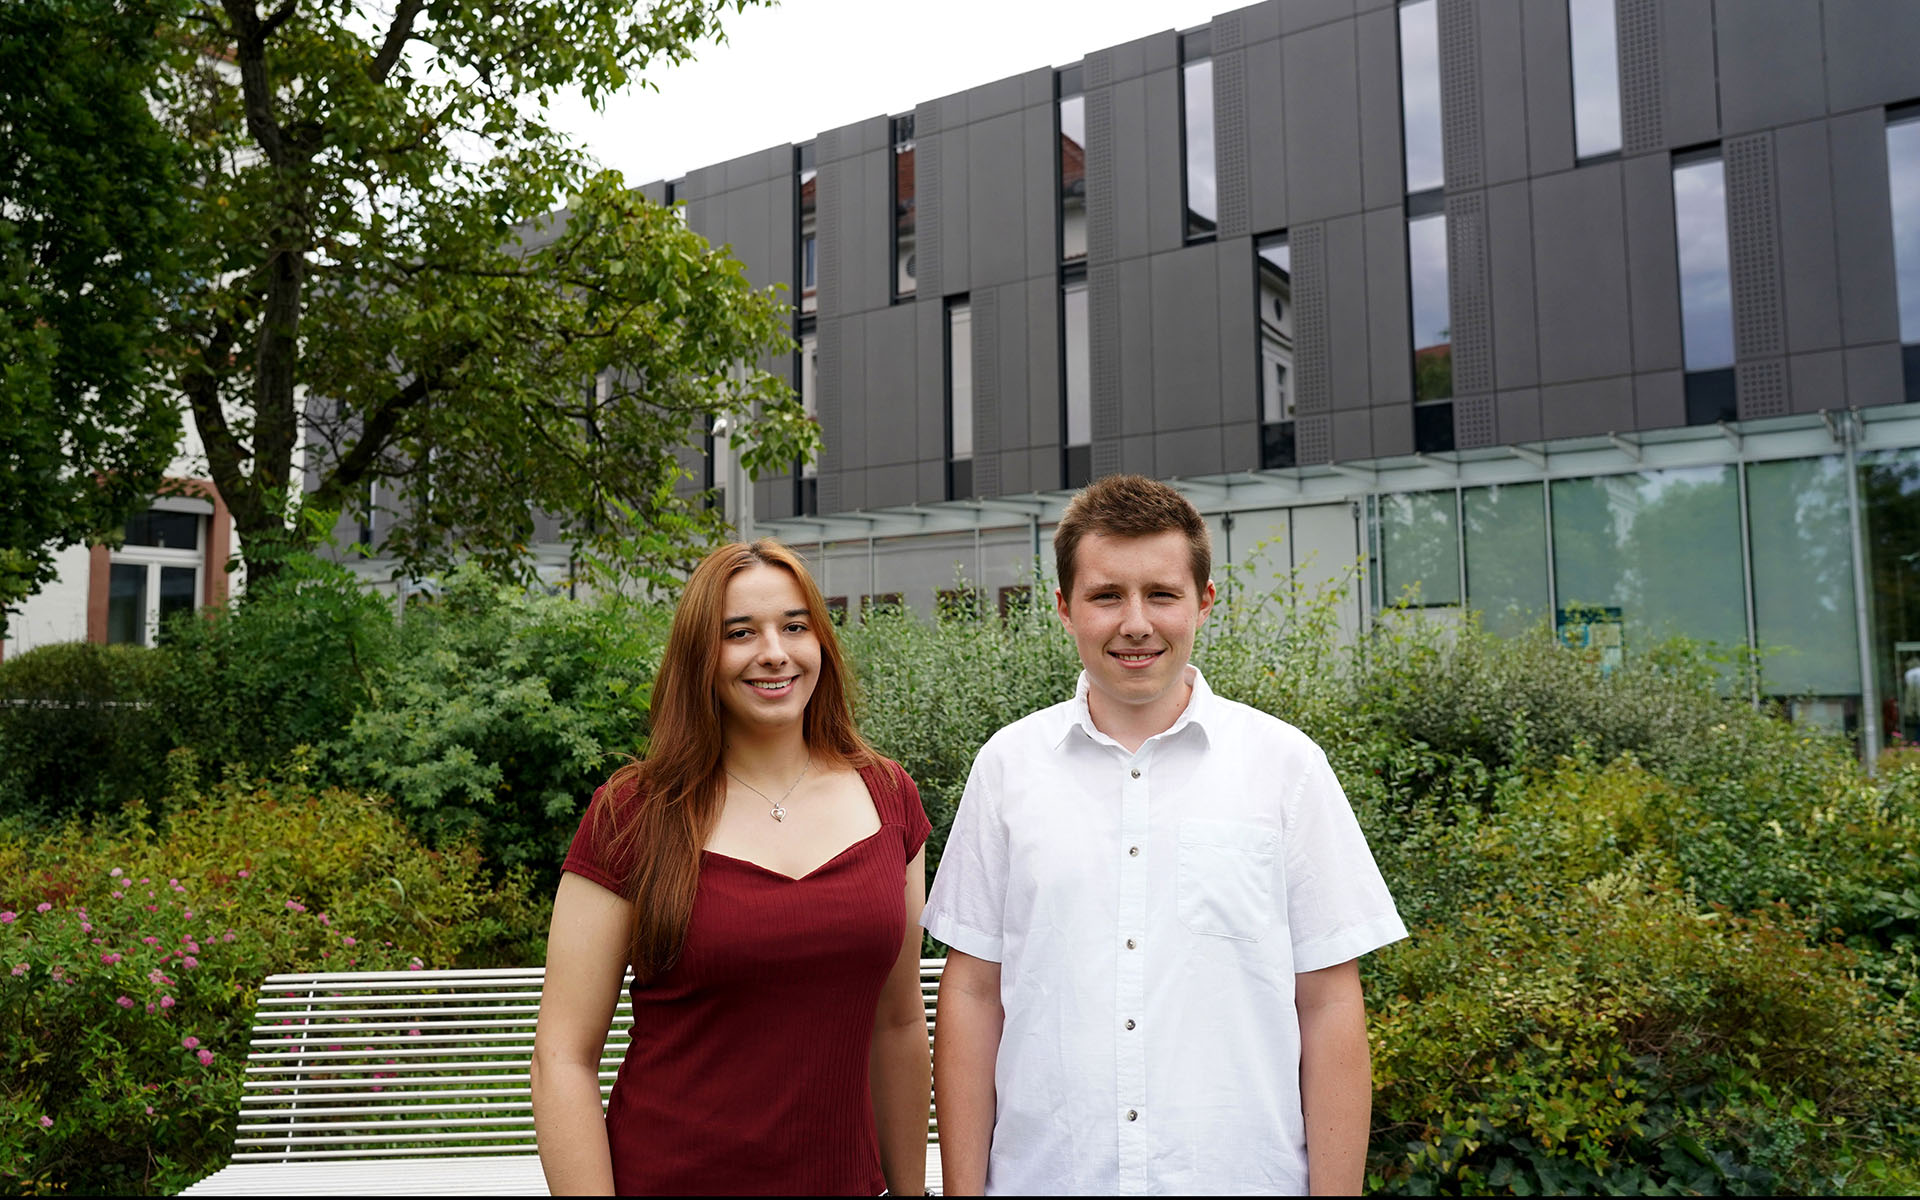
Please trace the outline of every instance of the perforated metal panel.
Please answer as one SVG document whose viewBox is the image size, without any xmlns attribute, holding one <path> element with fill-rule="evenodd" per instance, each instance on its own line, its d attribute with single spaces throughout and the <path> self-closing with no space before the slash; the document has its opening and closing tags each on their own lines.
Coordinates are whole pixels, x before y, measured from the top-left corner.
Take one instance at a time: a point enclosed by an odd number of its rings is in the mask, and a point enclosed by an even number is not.
<svg viewBox="0 0 1920 1200">
<path fill-rule="evenodd" d="M 1737 415 L 1743 420 L 1786 415 L 1791 407 L 1786 362 L 1783 356 L 1769 359 L 1737 363 L 1736 368 Z"/>
<path fill-rule="evenodd" d="M 1293 228 L 1289 235 L 1292 265 L 1295 371 L 1297 380 L 1296 409 L 1298 413 L 1324 413 L 1330 409 L 1330 380 L 1328 338 L 1328 285 L 1323 224 L 1316 223 Z"/>
<path fill-rule="evenodd" d="M 1249 232 L 1249 180 L 1248 111 L 1245 51 L 1237 49 L 1220 54 L 1216 44 L 1213 73 L 1218 236 L 1223 239 L 1244 236 Z M 1222 24 L 1230 19 L 1222 17 L 1215 24 L 1216 40 Z"/>
<path fill-rule="evenodd" d="M 998 292 L 988 287 L 972 294 L 973 447 L 973 482 L 975 495 L 996 496 L 1001 490 L 1000 433 L 1001 368 Z"/>
<path fill-rule="evenodd" d="M 942 148 L 945 140 L 941 135 L 941 106 L 937 100 L 918 105 L 915 115 L 915 155 L 916 255 L 918 294 L 931 298 L 943 297 L 942 275 L 941 200 Z"/>
<path fill-rule="evenodd" d="M 1120 459 L 1121 409 L 1120 358 L 1120 313 L 1118 267 L 1098 264 L 1088 271 L 1090 390 L 1092 453 L 1092 469 L 1095 477 L 1118 472 Z"/>
<path fill-rule="evenodd" d="M 840 163 L 821 163 L 816 178 L 817 300 L 818 315 L 822 320 L 845 311 L 842 301 L 842 260 L 847 248 L 847 240 L 842 236 L 841 221 L 843 177 L 849 168 Z"/>
<path fill-rule="evenodd" d="M 1443 137 L 1446 188 L 1450 191 L 1484 186 L 1484 140 L 1481 110 L 1481 74 L 1479 65 L 1478 12 L 1473 0 L 1439 0 L 1437 9 L 1441 75 Z"/>
<path fill-rule="evenodd" d="M 1491 395 L 1456 397 L 1453 407 L 1455 449 L 1472 449 L 1496 444 L 1495 403 Z"/>
<path fill-rule="evenodd" d="M 1660 61 L 1660 23 L 1659 0 L 1617 0 L 1616 18 L 1620 84 L 1623 152 L 1628 155 L 1654 151 L 1665 147 Z"/>
<path fill-rule="evenodd" d="M 1111 89 L 1102 88 L 1085 93 L 1086 146 L 1085 153 L 1088 254 L 1089 264 L 1114 261 L 1116 234 L 1113 99 Z"/>
<path fill-rule="evenodd" d="M 1742 361 L 1784 354 L 1784 324 L 1779 261 L 1779 236 L 1772 133 L 1729 139 L 1724 146 L 1729 246 L 1736 359 Z"/>
<path fill-rule="evenodd" d="M 1449 292 L 1453 391 L 1459 395 L 1492 391 L 1494 385 L 1489 270 L 1484 192 L 1448 197 L 1446 207 L 1449 266 Z"/>
<path fill-rule="evenodd" d="M 818 464 L 818 509 L 825 514 L 842 510 L 842 472 L 844 468 L 842 449 L 842 405 L 844 366 L 842 323 L 841 319 L 823 318 L 817 324 L 816 373 L 816 410 L 821 429 L 822 444 Z"/>
<path fill-rule="evenodd" d="M 1113 49 L 1107 48 L 1088 54 L 1083 61 L 1083 85 L 1087 88 L 1106 87 L 1112 83 Z"/>
<path fill-rule="evenodd" d="M 1326 413 L 1299 417 L 1295 422 L 1296 444 L 1296 462 L 1302 466 L 1323 464 L 1331 461 L 1331 419 Z"/>
</svg>

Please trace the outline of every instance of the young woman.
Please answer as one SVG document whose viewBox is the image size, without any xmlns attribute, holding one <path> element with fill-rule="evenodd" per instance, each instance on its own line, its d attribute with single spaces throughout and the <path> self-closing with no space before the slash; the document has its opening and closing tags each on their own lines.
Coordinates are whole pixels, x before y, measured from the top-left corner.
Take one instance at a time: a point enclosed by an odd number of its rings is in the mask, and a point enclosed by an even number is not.
<svg viewBox="0 0 1920 1200">
<path fill-rule="evenodd" d="M 595 794 L 567 857 L 555 904 L 532 1070 L 533 1107 L 543 1168 L 553 1194 L 922 1194 L 930 1070 L 917 966 L 928 823 L 911 779 L 864 743 L 851 721 L 847 671 L 820 593 L 801 562 L 778 542 L 723 546 L 695 568 L 678 606 L 653 694 L 648 756 L 622 768 Z M 597 1070 L 624 973 L 632 965 L 633 1035 L 603 1119 Z"/>
</svg>

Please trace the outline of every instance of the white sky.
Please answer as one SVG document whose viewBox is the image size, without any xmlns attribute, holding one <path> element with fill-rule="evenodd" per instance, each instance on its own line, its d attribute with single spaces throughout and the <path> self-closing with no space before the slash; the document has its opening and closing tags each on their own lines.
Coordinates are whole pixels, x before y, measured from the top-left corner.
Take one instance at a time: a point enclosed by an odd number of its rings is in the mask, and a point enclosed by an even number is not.
<svg viewBox="0 0 1920 1200">
<path fill-rule="evenodd" d="M 723 22 L 728 41 L 699 48 L 692 63 L 652 74 L 658 93 L 631 88 L 597 113 L 575 97 L 556 105 L 559 126 L 575 134 L 604 164 L 621 170 L 629 185 L 679 177 L 688 171 L 876 115 L 907 113 L 918 103 L 1029 70 L 1078 62 L 1088 53 L 1162 30 L 1191 28 L 1236 7 L 1241 0 L 824 0 L 788 0 L 776 9 L 752 9 Z"/>
</svg>

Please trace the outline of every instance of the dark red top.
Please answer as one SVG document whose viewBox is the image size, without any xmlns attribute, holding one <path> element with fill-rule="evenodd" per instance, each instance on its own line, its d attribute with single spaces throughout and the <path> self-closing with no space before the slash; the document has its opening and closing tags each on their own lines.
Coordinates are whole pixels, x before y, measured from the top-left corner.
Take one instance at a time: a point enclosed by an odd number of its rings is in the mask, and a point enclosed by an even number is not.
<svg viewBox="0 0 1920 1200">
<path fill-rule="evenodd" d="M 613 1087 L 606 1117 L 615 1187 L 621 1194 L 878 1194 L 884 1189 L 869 1087 L 869 1049 L 880 991 L 902 948 L 904 871 L 931 831 L 914 784 L 898 764 L 886 760 L 861 772 L 881 820 L 881 828 L 800 879 L 704 850 L 689 933 L 677 964 L 653 983 L 634 987 L 632 1040 Z M 613 860 L 597 835 L 596 808 L 609 801 L 605 787 L 596 793 L 563 867 L 623 895 L 629 864 Z"/>
</svg>

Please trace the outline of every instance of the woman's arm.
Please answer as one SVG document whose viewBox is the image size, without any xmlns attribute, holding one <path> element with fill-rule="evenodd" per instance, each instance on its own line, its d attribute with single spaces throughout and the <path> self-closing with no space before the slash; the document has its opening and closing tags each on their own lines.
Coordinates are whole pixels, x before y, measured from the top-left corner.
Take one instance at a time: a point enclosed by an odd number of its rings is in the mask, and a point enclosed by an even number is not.
<svg viewBox="0 0 1920 1200">
<path fill-rule="evenodd" d="M 920 914 L 926 898 L 924 847 L 907 866 L 904 892 L 905 932 L 900 953 L 883 987 L 875 1020 L 870 1051 L 870 1085 L 883 1169 L 890 1195 L 915 1197 L 924 1193 L 930 1087 L 930 1070 L 924 1001 L 920 987 L 919 964 L 921 944 Z"/>
<path fill-rule="evenodd" d="M 1296 975 L 1296 1005 L 1301 1037 L 1301 1091 L 1308 1152 L 1309 1190 L 1312 1195 L 1358 1195 L 1363 1186 L 1370 1124 L 1371 1084 L 1369 1044 L 1361 983 L 1356 960 Z"/>
<path fill-rule="evenodd" d="M 613 1195 L 614 1183 L 598 1078 L 600 1061 L 625 972 L 631 906 L 626 900 L 596 883 L 570 872 L 563 874 L 556 895 L 531 1071 L 532 1102 L 539 1153 L 549 1189 L 555 1195 L 580 1194 Z"/>
</svg>

